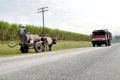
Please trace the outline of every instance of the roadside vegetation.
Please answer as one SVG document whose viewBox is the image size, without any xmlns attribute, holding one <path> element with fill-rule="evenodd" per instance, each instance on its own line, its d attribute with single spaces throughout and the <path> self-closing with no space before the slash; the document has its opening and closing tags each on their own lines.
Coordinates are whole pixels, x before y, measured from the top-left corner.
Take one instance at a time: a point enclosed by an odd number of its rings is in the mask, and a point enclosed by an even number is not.
<svg viewBox="0 0 120 80">
<path fill-rule="evenodd" d="M 91 43 L 92 42 L 86 41 L 72 41 L 64 40 L 60 40 L 56 43 L 58 44 L 53 45 L 52 51 L 64 50 L 69 49 L 77 48 L 86 47 L 92 46 Z M 13 48 L 8 47 L 6 43 L 7 42 L 0 42 L 0 57 L 10 56 L 21 55 L 22 55 L 22 54 L 19 49 L 21 47 L 17 46 Z M 31 54 L 33 53 L 38 54 L 36 53 L 35 53 L 34 49 L 29 49 L 29 53 L 24 53 L 27 54 Z M 15 40 L 14 45 L 16 42 Z M 40 52 L 43 53 L 45 52 Z"/>
<path fill-rule="evenodd" d="M 45 35 L 47 36 L 51 36 L 57 39 L 57 44 L 53 46 L 53 51 L 60 50 L 70 49 L 75 48 L 86 47 L 91 46 L 90 37 L 89 35 L 80 34 L 78 33 L 68 32 L 61 30 L 57 29 L 53 29 L 47 28 L 45 26 L 44 32 L 45 30 Z M 11 24 L 7 22 L 1 21 L 0 22 L 0 57 L 7 56 L 18 55 L 22 55 L 19 49 L 20 48 L 19 46 L 12 48 L 8 47 L 6 43 L 6 41 L 7 41 L 11 38 L 16 37 L 14 36 L 18 36 L 18 37 L 14 39 L 13 44 L 17 43 L 18 42 L 19 42 L 18 30 L 23 26 L 20 24 Z M 30 25 L 26 25 L 27 31 L 33 34 L 39 34 L 37 35 L 42 36 L 43 32 L 42 33 L 43 29 L 43 28 L 39 26 Z M 33 53 L 35 52 L 34 49 L 30 49 L 29 52 L 29 53 Z"/>
<path fill-rule="evenodd" d="M 117 43 L 120 42 L 120 35 L 117 35 L 113 37 L 112 41 L 113 43 Z"/>
<path fill-rule="evenodd" d="M 70 32 L 68 32 L 61 30 L 57 29 L 53 29 L 47 28 L 45 26 L 44 32 L 45 30 L 45 35 L 47 36 L 51 36 L 56 38 L 58 40 L 68 40 L 83 41 L 90 41 L 90 36 L 82 34 Z M 18 30 L 23 26 L 20 24 L 9 24 L 8 22 L 0 21 L 0 41 L 7 41 L 8 39 L 18 35 Z M 32 33 L 33 34 L 37 34 L 41 36 L 42 36 L 42 34 L 43 28 L 39 26 L 30 25 L 26 25 L 28 32 Z"/>
</svg>

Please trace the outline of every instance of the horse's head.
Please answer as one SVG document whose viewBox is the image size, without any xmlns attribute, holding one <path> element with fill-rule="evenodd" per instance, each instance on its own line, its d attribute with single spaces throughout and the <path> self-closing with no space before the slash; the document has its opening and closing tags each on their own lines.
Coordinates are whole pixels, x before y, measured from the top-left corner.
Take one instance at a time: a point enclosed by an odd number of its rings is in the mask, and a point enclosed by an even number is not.
<svg viewBox="0 0 120 80">
<path fill-rule="evenodd" d="M 58 41 L 54 38 L 51 40 L 53 40 L 53 44 L 56 44 L 57 42 Z"/>
</svg>

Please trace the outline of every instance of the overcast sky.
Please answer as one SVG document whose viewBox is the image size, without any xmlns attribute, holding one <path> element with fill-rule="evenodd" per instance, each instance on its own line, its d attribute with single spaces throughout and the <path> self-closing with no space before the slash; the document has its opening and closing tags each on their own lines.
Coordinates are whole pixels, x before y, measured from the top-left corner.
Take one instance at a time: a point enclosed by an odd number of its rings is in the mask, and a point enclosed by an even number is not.
<svg viewBox="0 0 120 80">
<path fill-rule="evenodd" d="M 0 0 L 0 20 L 7 21 L 11 23 L 30 24 L 38 26 L 42 26 L 42 18 L 41 13 L 37 13 L 38 10 L 37 9 L 41 7 L 48 7 L 49 11 L 45 12 L 45 26 L 55 29 L 62 29 L 62 30 L 74 32 L 86 34 L 91 34 L 92 31 L 96 29 L 107 29 L 113 33 L 113 35 L 120 35 L 120 0 Z"/>
</svg>

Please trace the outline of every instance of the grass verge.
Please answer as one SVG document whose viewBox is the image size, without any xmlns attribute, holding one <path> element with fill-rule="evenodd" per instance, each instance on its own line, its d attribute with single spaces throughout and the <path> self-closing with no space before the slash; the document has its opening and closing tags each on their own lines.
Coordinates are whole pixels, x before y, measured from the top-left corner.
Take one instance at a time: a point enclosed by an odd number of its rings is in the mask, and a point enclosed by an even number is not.
<svg viewBox="0 0 120 80">
<path fill-rule="evenodd" d="M 87 47 L 91 46 L 92 45 L 91 42 L 83 41 L 65 41 L 61 40 L 56 43 L 58 44 L 53 45 L 53 51 L 63 50 L 76 48 Z M 0 57 L 10 56 L 21 55 L 22 54 L 19 49 L 21 47 L 17 46 L 13 48 L 8 47 L 6 43 L 4 42 L 0 42 Z M 29 53 L 35 53 L 34 49 L 29 49 Z"/>
</svg>

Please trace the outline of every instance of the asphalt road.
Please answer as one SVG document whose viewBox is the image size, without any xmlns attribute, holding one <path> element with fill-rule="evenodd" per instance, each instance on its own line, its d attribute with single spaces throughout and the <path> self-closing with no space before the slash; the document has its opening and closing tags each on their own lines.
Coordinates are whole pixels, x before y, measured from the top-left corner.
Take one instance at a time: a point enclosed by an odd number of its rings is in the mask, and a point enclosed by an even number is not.
<svg viewBox="0 0 120 80">
<path fill-rule="evenodd" d="M 120 44 L 115 44 L 109 47 L 92 47 L 77 49 L 68 50 L 60 51 L 50 52 L 35 54 L 28 54 L 21 56 L 9 57 L 0 59 L 0 80 L 119 80 L 120 78 Z"/>
</svg>

